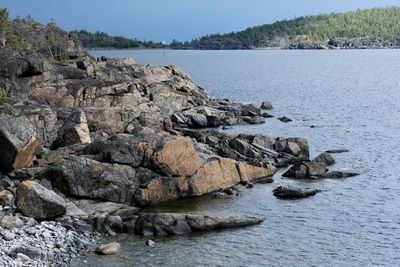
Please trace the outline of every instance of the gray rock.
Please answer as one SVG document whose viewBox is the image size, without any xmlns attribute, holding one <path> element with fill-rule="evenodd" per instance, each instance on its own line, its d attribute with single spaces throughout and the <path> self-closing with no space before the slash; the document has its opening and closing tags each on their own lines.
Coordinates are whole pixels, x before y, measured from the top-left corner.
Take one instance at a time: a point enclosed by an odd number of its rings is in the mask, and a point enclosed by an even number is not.
<svg viewBox="0 0 400 267">
<path fill-rule="evenodd" d="M 264 118 L 273 118 L 274 116 L 273 115 L 266 112 L 263 112 L 262 115 Z"/>
<path fill-rule="evenodd" d="M 7 190 L 2 190 L 4 191 L 0 191 L 0 206 L 12 206 L 14 201 L 14 194 Z"/>
<path fill-rule="evenodd" d="M 1 218 L 0 222 L 0 226 L 7 229 L 20 228 L 23 226 L 24 226 L 24 222 L 19 218 L 14 216 L 7 216 L 7 215 L 2 218 Z"/>
<path fill-rule="evenodd" d="M 286 172 L 281 175 L 284 177 L 292 178 L 303 179 L 308 178 L 308 171 L 307 166 L 306 166 L 302 164 L 296 164 L 289 168 Z"/>
<path fill-rule="evenodd" d="M 326 152 L 331 154 L 344 153 L 349 152 L 349 150 L 347 149 L 336 149 L 332 150 L 327 150 Z"/>
<path fill-rule="evenodd" d="M 72 113 L 64 123 L 62 127 L 58 132 L 57 138 L 54 142 L 52 146 L 54 149 L 75 144 L 86 144 L 91 143 L 91 138 L 86 118 L 85 114 L 80 110 L 75 111 L 77 112 Z"/>
<path fill-rule="evenodd" d="M 286 116 L 281 116 L 283 117 L 279 117 L 278 120 L 280 120 L 280 121 L 285 123 L 294 121 L 290 118 Z"/>
<path fill-rule="evenodd" d="M 15 234 L 9 231 L 6 230 L 1 232 L 2 235 L 4 240 L 9 241 L 13 240 L 16 236 Z"/>
<path fill-rule="evenodd" d="M 31 259 L 30 257 L 22 253 L 17 253 L 17 257 L 16 255 L 17 260 L 20 260 L 22 262 L 30 261 Z"/>
<path fill-rule="evenodd" d="M 218 229 L 234 228 L 248 226 L 261 223 L 263 220 L 257 217 L 249 216 L 228 216 L 210 215 L 190 214 L 162 213 L 152 214 L 146 213 L 148 214 L 140 214 L 136 222 L 135 231 L 136 234 L 145 236 L 152 235 L 182 235 L 194 232 L 208 231 Z"/>
<path fill-rule="evenodd" d="M 72 196 L 97 199 L 101 199 L 120 203 L 131 204 L 133 200 L 134 193 L 140 187 L 140 178 L 135 176 L 136 172 L 132 167 L 125 165 L 103 163 L 83 157 L 72 156 L 60 161 L 53 166 L 48 167 L 36 177 L 40 179 L 45 179 L 51 182 L 54 187 L 66 194 Z"/>
<path fill-rule="evenodd" d="M 316 189 L 302 188 L 293 188 L 289 187 L 279 186 L 273 190 L 273 195 L 278 198 L 285 199 L 296 199 L 309 197 L 314 195 L 320 192 L 321 191 Z"/>
<path fill-rule="evenodd" d="M 314 159 L 313 158 L 313 162 L 322 162 L 326 163 L 327 166 L 334 164 L 335 162 L 334 158 L 329 154 L 329 153 L 325 152 L 321 154 Z"/>
<path fill-rule="evenodd" d="M 153 247 L 155 244 L 156 243 L 152 240 L 146 240 L 145 244 L 150 247 Z"/>
<path fill-rule="evenodd" d="M 36 219 L 46 219 L 64 215 L 66 212 L 65 202 L 64 199 L 52 191 L 47 189 L 38 183 L 34 181 L 24 181 L 18 186 L 17 191 L 17 207 L 21 210 L 24 215 L 32 217 Z"/>
<path fill-rule="evenodd" d="M 352 177 L 360 175 L 359 173 L 347 171 L 333 171 L 322 174 L 316 175 L 310 178 L 319 179 L 323 178 L 336 179 Z"/>
<path fill-rule="evenodd" d="M 192 127 L 197 128 L 206 128 L 208 125 L 208 121 L 206 116 L 201 114 L 195 114 L 191 115 L 191 123 Z"/>
<path fill-rule="evenodd" d="M 273 106 L 271 101 L 266 101 L 262 102 L 262 103 L 260 107 L 262 109 L 270 110 L 273 109 Z"/>
<path fill-rule="evenodd" d="M 6 117 L 0 115 L 0 156 L 0 169 L 7 170 L 19 169 L 21 168 L 30 166 L 34 158 L 36 149 L 40 146 L 40 141 L 35 136 L 35 130 L 29 120 L 25 117 Z"/>
<path fill-rule="evenodd" d="M 326 166 L 327 166 L 325 162 L 306 162 L 302 163 L 307 167 L 307 172 L 308 176 L 320 175 L 325 174 L 327 170 Z"/>
</svg>

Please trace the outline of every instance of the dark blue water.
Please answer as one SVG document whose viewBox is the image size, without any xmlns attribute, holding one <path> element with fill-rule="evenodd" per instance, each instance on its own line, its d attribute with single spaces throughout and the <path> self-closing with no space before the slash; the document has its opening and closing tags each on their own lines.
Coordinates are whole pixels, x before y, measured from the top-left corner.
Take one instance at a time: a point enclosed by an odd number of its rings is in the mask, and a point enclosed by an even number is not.
<svg viewBox="0 0 400 267">
<path fill-rule="evenodd" d="M 360 176 L 343 180 L 326 180 L 310 183 L 280 179 L 280 173 L 276 175 L 274 184 L 258 185 L 233 199 L 216 199 L 202 198 L 192 202 L 179 202 L 163 209 L 173 211 L 177 209 L 195 211 L 209 210 L 221 212 L 254 214 L 266 218 L 262 225 L 243 229 L 164 239 L 156 239 L 156 247 L 150 248 L 143 245 L 145 240 L 137 237 L 122 236 L 118 239 L 123 245 L 122 254 L 105 259 L 91 254 L 80 257 L 76 262 L 77 266 L 87 259 L 89 266 L 400 266 L 400 74 L 400 50 L 299 51 L 126 51 L 93 51 L 94 56 L 103 55 L 117 57 L 132 56 L 138 63 L 158 65 L 177 65 L 191 76 L 195 81 L 217 97 L 232 98 L 245 102 L 259 103 L 264 100 L 272 100 L 274 107 L 273 114 L 277 117 L 285 114 L 295 120 L 291 123 L 285 124 L 274 118 L 267 120 L 266 124 L 256 126 L 236 127 L 234 132 L 260 133 L 273 136 L 306 137 L 310 143 L 312 157 L 327 149 L 344 148 L 351 149 L 349 153 L 335 155 L 337 162 L 331 169 L 347 169 L 361 172 Z M 272 196 L 271 190 L 281 183 L 327 190 L 311 198 L 295 201 L 281 201 Z M 318 124 L 320 128 L 309 128 Z"/>
</svg>

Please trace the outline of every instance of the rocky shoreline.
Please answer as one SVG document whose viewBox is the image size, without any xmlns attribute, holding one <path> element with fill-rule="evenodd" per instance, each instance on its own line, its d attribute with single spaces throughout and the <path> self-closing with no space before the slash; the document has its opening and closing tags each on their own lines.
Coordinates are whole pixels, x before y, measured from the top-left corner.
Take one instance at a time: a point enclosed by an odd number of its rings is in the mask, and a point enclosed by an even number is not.
<svg viewBox="0 0 400 267">
<path fill-rule="evenodd" d="M 74 35 L 35 23 L 34 32 L 25 32 L 24 40 L 37 49 L 24 49 L 5 47 L 0 49 L 0 260 L 1 265 L 66 266 L 81 249 L 94 250 L 97 234 L 115 235 L 121 232 L 140 235 L 177 235 L 228 228 L 242 227 L 261 223 L 264 219 L 249 215 L 183 214 L 166 213 L 152 214 L 141 212 L 141 208 L 156 205 L 178 199 L 188 199 L 208 194 L 232 194 L 239 186 L 250 187 L 256 182 L 272 182 L 272 176 L 280 168 L 292 166 L 285 176 L 297 179 L 343 178 L 351 175 L 340 171 L 328 172 L 327 166 L 333 164 L 330 154 L 324 154 L 310 161 L 307 139 L 272 137 L 261 135 L 235 135 L 220 131 L 219 129 L 241 124 L 260 124 L 272 116 L 260 109 L 271 109 L 273 104 L 266 102 L 259 107 L 251 104 L 244 104 L 228 99 L 215 99 L 175 66 L 157 67 L 136 64 L 132 58 L 116 59 L 90 57 Z M 61 41 L 57 45 L 49 44 L 49 34 Z"/>
</svg>

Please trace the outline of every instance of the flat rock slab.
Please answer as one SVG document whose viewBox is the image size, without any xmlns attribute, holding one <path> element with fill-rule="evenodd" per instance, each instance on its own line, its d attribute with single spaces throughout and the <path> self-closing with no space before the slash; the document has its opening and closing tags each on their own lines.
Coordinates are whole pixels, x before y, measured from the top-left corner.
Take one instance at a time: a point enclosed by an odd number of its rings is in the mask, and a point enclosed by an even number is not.
<svg viewBox="0 0 400 267">
<path fill-rule="evenodd" d="M 207 214 L 191 214 L 169 213 L 147 213 L 141 214 L 135 220 L 135 234 L 145 236 L 156 235 L 160 236 L 175 235 L 184 235 L 193 232 L 200 232 L 221 229 L 235 228 L 255 225 L 263 222 L 263 219 L 255 216 L 226 216 Z"/>
<path fill-rule="evenodd" d="M 326 152 L 331 154 L 344 153 L 349 152 L 349 150 L 347 149 L 336 149 L 332 150 L 327 150 Z"/>
<path fill-rule="evenodd" d="M 327 172 L 327 173 L 315 176 L 313 176 L 310 178 L 317 179 L 338 179 L 352 177 L 360 175 L 359 173 L 347 171 L 330 171 L 332 172 Z"/>
</svg>

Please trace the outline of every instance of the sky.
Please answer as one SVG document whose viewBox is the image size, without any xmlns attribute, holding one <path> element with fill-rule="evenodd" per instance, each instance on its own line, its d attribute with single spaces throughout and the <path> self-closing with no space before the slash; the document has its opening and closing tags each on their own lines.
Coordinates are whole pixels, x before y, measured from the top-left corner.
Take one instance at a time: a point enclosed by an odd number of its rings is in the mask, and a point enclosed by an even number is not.
<svg viewBox="0 0 400 267">
<path fill-rule="evenodd" d="M 270 23 L 280 20 L 293 18 L 306 15 L 315 15 L 323 13 L 338 12 L 375 7 L 400 6 L 400 0 L 334 0 L 330 1 L 322 0 L 141 0 L 23 0 L 0 0 L 0 7 L 8 7 L 11 17 L 19 16 L 24 17 L 31 15 L 37 22 L 46 23 L 53 19 L 62 28 L 66 30 L 85 29 L 92 32 L 97 31 L 102 31 L 112 35 L 116 35 L 143 40 L 164 41 L 169 42 L 174 38 L 181 41 L 189 40 L 213 33 L 224 33 L 242 30 L 248 27 Z"/>
</svg>

